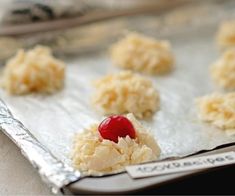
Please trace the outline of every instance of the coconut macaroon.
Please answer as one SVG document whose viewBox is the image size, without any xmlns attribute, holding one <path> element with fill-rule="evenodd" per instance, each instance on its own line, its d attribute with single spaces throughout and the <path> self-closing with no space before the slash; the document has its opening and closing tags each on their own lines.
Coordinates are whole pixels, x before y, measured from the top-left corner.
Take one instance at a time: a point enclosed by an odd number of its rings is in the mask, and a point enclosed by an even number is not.
<svg viewBox="0 0 235 196">
<path fill-rule="evenodd" d="M 19 95 L 28 93 L 35 92 L 51 93 L 60 89 L 63 87 L 64 81 L 65 64 L 61 61 L 53 57 L 49 48 L 41 46 L 38 46 L 33 49 L 28 51 L 24 51 L 23 49 L 19 50 L 16 55 L 9 60 L 6 65 L 3 71 L 2 85 L 5 90 L 11 94 Z"/>
<path fill-rule="evenodd" d="M 163 74 L 168 72 L 172 70 L 173 66 L 174 60 L 170 45 L 168 41 L 160 41 L 141 35 L 137 33 L 129 33 L 122 39 L 116 43 L 111 47 L 111 58 L 114 64 L 119 67 L 149 74 Z"/>
<path fill-rule="evenodd" d="M 235 94 L 234 92 L 232 93 L 222 94 L 218 93 L 214 93 L 197 99 L 198 113 L 200 119 L 204 121 L 212 124 L 219 128 L 229 131 L 235 132 Z"/>
<path fill-rule="evenodd" d="M 74 167 L 79 170 L 86 173 L 90 174 L 94 174 L 115 172 L 122 171 L 125 166 L 151 161 L 158 159 L 160 154 L 160 149 L 157 143 L 152 134 L 145 129 L 135 118 L 132 114 L 128 114 L 126 117 L 122 116 L 109 117 L 103 121 L 100 125 L 94 124 L 87 129 L 80 133 L 75 136 L 73 149 L 72 152 L 72 159 Z M 120 134 L 123 130 L 127 129 L 129 125 L 135 132 L 133 139 L 131 135 L 123 135 L 123 137 L 118 137 L 118 141 L 113 141 L 109 139 L 104 139 L 100 134 L 103 128 L 108 128 L 109 134 Z M 122 122 L 125 122 L 123 125 Z"/>
<path fill-rule="evenodd" d="M 211 75 L 216 84 L 221 87 L 227 89 L 235 89 L 235 49 L 228 49 L 211 67 Z"/>
<path fill-rule="evenodd" d="M 226 48 L 228 47 L 235 46 L 235 20 L 233 21 L 226 21 L 221 24 L 217 33 L 217 37 L 216 37 L 218 45 L 222 48 Z"/>
<path fill-rule="evenodd" d="M 116 74 L 111 74 L 103 77 L 95 82 L 96 90 L 92 97 L 92 101 L 96 109 L 104 115 L 115 114 L 133 113 L 136 117 L 141 118 L 146 118 L 151 117 L 153 113 L 159 109 L 160 101 L 159 95 L 153 85 L 152 81 L 137 74 L 135 74 L 130 71 L 123 71 Z"/>
</svg>

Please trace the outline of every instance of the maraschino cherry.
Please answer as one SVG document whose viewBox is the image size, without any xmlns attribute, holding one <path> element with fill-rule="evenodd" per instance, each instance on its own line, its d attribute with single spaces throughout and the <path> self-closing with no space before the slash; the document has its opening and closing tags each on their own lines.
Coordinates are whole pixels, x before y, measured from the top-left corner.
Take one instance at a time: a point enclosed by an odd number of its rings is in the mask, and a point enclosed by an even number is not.
<svg viewBox="0 0 235 196">
<path fill-rule="evenodd" d="M 126 117 L 119 115 L 114 115 L 109 117 L 108 117 L 102 121 L 98 128 L 98 130 L 102 138 L 105 139 L 110 140 L 117 143 L 119 137 L 124 137 L 128 136 L 133 139 L 136 137 L 135 129 L 134 128 L 132 124 Z"/>
</svg>

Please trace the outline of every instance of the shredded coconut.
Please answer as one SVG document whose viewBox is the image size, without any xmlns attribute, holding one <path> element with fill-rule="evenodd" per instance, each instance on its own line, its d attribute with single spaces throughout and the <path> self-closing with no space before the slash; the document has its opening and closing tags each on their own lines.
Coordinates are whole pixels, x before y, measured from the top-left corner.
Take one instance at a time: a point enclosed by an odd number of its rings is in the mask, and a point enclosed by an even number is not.
<svg viewBox="0 0 235 196">
<path fill-rule="evenodd" d="M 90 174 L 105 173 L 120 171 L 124 169 L 124 167 L 128 165 L 141 163 L 155 160 L 159 157 L 160 153 L 160 149 L 157 143 L 154 138 L 135 118 L 132 114 L 128 114 L 127 117 L 132 123 L 136 131 L 137 135 L 136 139 L 132 139 L 128 136 L 124 138 L 119 138 L 118 143 L 108 140 L 102 140 L 97 129 L 99 125 L 95 124 L 93 125 L 82 133 L 77 134 L 74 141 L 74 146 L 72 154 L 72 158 L 73 162 L 75 168 L 79 170 Z"/>
<path fill-rule="evenodd" d="M 208 122 L 214 125 L 219 128 L 226 130 L 233 131 L 235 131 L 235 93 L 229 93 L 225 94 L 213 93 L 215 94 L 208 95 L 197 99 L 198 113 L 201 120 Z"/>
<path fill-rule="evenodd" d="M 217 41 L 220 47 L 221 46 L 223 48 L 232 47 L 230 46 L 235 46 L 235 21 L 227 21 L 223 22 L 219 28 L 217 35 Z"/>
<path fill-rule="evenodd" d="M 223 56 L 214 63 L 211 68 L 211 73 L 212 77 L 217 84 L 221 87 L 222 87 L 226 89 L 235 89 L 235 49 L 228 49 L 223 55 Z"/>
<path fill-rule="evenodd" d="M 129 71 L 122 71 L 121 73 L 108 75 L 95 82 L 96 91 L 93 96 L 93 103 L 97 109 L 106 115 L 109 114 L 116 114 L 133 113 L 137 118 L 143 118 L 150 117 L 153 113 L 159 109 L 160 100 L 158 92 L 154 88 L 151 80 L 145 78 L 133 73 Z"/>
<path fill-rule="evenodd" d="M 151 74 L 163 74 L 169 72 L 173 67 L 174 59 L 171 51 L 169 42 L 165 41 L 160 41 L 135 33 L 129 33 L 126 37 L 119 41 L 111 47 L 111 57 L 114 64 L 120 67 L 127 69 L 146 73 Z"/>
<path fill-rule="evenodd" d="M 64 79 L 64 74 L 65 66 L 63 62 L 56 59 L 52 56 L 49 48 L 41 46 L 38 46 L 33 49 L 26 52 L 22 49 L 18 51 L 16 55 L 8 61 L 4 69 L 3 74 L 2 86 L 11 94 L 24 94 L 32 92 L 38 92 L 51 93 L 63 87 Z"/>
</svg>

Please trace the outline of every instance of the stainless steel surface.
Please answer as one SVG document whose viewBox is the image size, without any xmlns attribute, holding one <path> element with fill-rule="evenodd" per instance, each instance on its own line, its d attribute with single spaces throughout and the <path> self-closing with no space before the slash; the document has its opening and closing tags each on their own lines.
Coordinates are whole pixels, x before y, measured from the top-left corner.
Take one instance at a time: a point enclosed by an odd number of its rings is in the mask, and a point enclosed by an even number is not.
<svg viewBox="0 0 235 196">
<path fill-rule="evenodd" d="M 161 110 L 155 114 L 152 120 L 148 122 L 143 122 L 154 134 L 162 150 L 161 158 L 186 156 L 201 150 L 208 150 L 225 143 L 235 142 L 234 136 L 228 136 L 222 131 L 199 121 L 195 109 L 194 98 L 215 91 L 220 91 L 213 84 L 209 76 L 208 66 L 219 56 L 219 51 L 216 47 L 214 38 L 217 26 L 222 20 L 235 15 L 231 8 L 235 6 L 235 2 L 227 0 L 222 9 L 219 1 L 201 1 L 193 6 L 187 5 L 159 15 L 150 15 L 119 18 L 85 26 L 70 32 L 59 33 L 57 37 L 49 36 L 40 36 L 30 37 L 23 42 L 22 46 L 31 46 L 37 43 L 49 43 L 58 55 L 66 51 L 78 56 L 65 60 L 67 64 L 66 83 L 65 89 L 51 96 L 39 95 L 34 94 L 25 96 L 10 96 L 0 89 L 0 96 L 7 104 L 16 118 L 20 120 L 27 128 L 27 129 L 17 120 L 12 117 L 3 103 L 1 107 L 1 127 L 23 151 L 31 162 L 41 168 L 40 173 L 45 176 L 47 183 L 59 188 L 79 178 L 80 173 L 74 173 L 71 168 L 70 153 L 74 134 L 96 121 L 100 121 L 103 117 L 96 113 L 90 104 L 90 97 L 93 90 L 91 81 L 108 73 L 121 71 L 112 66 L 107 50 L 108 46 L 121 35 L 124 30 L 135 30 L 154 37 L 167 39 L 171 41 L 176 59 L 176 66 L 173 72 L 165 76 L 148 77 L 154 82 L 155 87 L 159 90 L 161 98 Z M 66 38 L 58 45 L 59 38 Z M 146 186 L 151 182 L 146 178 Z M 131 186 L 131 182 L 127 181 L 127 186 Z M 102 179 L 97 183 L 102 184 Z M 64 164 L 69 165 L 64 168 Z M 48 37 L 53 39 L 49 41 Z"/>
</svg>

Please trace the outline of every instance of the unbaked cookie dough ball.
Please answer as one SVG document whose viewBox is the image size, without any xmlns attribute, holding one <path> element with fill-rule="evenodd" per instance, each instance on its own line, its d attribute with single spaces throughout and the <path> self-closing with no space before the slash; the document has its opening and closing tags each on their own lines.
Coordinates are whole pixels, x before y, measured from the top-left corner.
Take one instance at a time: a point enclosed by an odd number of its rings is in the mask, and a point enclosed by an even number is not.
<svg viewBox="0 0 235 196">
<path fill-rule="evenodd" d="M 218 44 L 221 48 L 232 47 L 230 46 L 235 46 L 235 21 L 226 21 L 222 23 L 219 28 L 217 35 L 217 40 Z"/>
<path fill-rule="evenodd" d="M 235 49 L 228 49 L 211 67 L 211 75 L 216 84 L 221 87 L 227 89 L 235 89 Z"/>
<path fill-rule="evenodd" d="M 119 132 L 121 133 L 128 128 L 124 125 L 126 125 L 126 121 L 129 121 L 128 125 L 132 127 L 136 137 L 132 138 L 128 135 L 122 137 L 118 137 L 118 141 L 115 142 L 111 140 L 102 138 L 99 132 L 101 125 L 93 124 L 88 128 L 81 133 L 76 134 L 72 151 L 72 161 L 75 168 L 85 173 L 92 174 L 106 173 L 115 172 L 119 172 L 124 170 L 125 166 L 156 160 L 158 159 L 161 151 L 153 135 L 140 124 L 131 113 L 124 117 L 119 116 L 115 118 L 107 118 L 104 126 L 109 126 L 109 130 L 112 135 L 112 128 L 115 128 L 115 133 Z M 123 125 L 122 123 L 122 119 L 119 118 L 126 118 Z M 112 125 L 118 123 L 118 128 Z M 113 122 L 116 118 L 117 122 Z"/>
<path fill-rule="evenodd" d="M 53 57 L 49 48 L 41 46 L 38 46 L 33 49 L 28 51 L 24 51 L 23 49 L 19 50 L 16 55 L 9 60 L 6 65 L 3 71 L 2 85 L 5 90 L 11 94 L 19 95 L 28 93 L 35 92 L 51 93 L 60 89 L 63 87 L 64 81 L 65 64 L 61 61 Z"/>
<path fill-rule="evenodd" d="M 204 121 L 212 124 L 219 128 L 230 131 L 235 131 L 235 93 L 233 92 L 234 93 L 230 93 L 224 94 L 216 93 L 202 97 L 197 99 L 198 113 L 200 119 Z"/>
<path fill-rule="evenodd" d="M 95 107 L 105 115 L 112 114 L 116 114 L 133 113 L 136 117 L 141 118 L 151 117 L 153 113 L 159 109 L 160 100 L 158 92 L 155 89 L 151 80 L 148 79 L 137 74 L 135 74 L 130 71 L 122 71 L 122 72 L 115 74 L 108 75 L 102 78 L 95 82 L 96 91 L 93 95 L 93 99 L 92 100 Z"/>
<path fill-rule="evenodd" d="M 127 36 L 116 43 L 111 47 L 111 58 L 114 64 L 119 67 L 149 74 L 163 74 L 168 72 L 172 70 L 173 66 L 174 60 L 170 45 L 168 41 L 160 41 L 141 35 L 137 33 L 130 33 L 126 35 Z"/>
</svg>

